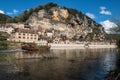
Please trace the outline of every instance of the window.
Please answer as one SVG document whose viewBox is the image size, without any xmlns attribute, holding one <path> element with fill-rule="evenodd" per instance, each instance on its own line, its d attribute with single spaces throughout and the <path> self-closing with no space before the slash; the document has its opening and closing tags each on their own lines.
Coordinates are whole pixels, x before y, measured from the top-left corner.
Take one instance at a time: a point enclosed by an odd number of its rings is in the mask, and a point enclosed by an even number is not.
<svg viewBox="0 0 120 80">
<path fill-rule="evenodd" d="M 21 38 L 21 36 L 17 37 L 20 38 Z"/>
<path fill-rule="evenodd" d="M 25 33 L 22 34 L 25 35 Z"/>
</svg>

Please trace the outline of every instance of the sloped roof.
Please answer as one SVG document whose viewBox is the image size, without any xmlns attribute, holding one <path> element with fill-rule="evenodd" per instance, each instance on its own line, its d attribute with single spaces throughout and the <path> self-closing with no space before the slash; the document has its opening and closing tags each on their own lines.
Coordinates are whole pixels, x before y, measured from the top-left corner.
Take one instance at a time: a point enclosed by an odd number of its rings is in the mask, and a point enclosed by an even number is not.
<svg viewBox="0 0 120 80">
<path fill-rule="evenodd" d="M 28 33 L 35 34 L 38 33 L 34 30 L 26 29 L 17 29 L 16 32 L 23 33 Z"/>
</svg>

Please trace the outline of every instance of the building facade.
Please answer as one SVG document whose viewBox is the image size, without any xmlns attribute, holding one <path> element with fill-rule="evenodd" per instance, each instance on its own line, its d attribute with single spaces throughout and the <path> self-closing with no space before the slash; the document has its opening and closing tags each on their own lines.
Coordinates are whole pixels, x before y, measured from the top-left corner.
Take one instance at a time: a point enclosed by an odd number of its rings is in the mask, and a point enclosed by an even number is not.
<svg viewBox="0 0 120 80">
<path fill-rule="evenodd" d="M 1 33 L 2 32 L 7 32 L 5 33 L 11 34 L 14 30 L 13 26 L 11 25 L 1 25 L 0 28 Z"/>
<path fill-rule="evenodd" d="M 17 31 L 12 34 L 10 39 L 9 40 L 17 42 L 23 42 L 30 43 L 34 43 L 38 41 L 38 36 L 37 32 L 33 31 L 34 30 L 22 29 L 18 29 Z"/>
</svg>

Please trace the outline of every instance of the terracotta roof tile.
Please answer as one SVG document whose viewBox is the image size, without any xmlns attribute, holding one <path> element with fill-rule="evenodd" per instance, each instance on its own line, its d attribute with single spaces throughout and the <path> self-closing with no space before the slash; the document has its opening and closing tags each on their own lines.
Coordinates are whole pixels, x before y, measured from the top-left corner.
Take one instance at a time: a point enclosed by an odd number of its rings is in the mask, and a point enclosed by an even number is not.
<svg viewBox="0 0 120 80">
<path fill-rule="evenodd" d="M 35 30 L 23 29 L 19 29 L 15 32 L 25 33 L 29 33 L 36 34 L 36 31 Z"/>
</svg>

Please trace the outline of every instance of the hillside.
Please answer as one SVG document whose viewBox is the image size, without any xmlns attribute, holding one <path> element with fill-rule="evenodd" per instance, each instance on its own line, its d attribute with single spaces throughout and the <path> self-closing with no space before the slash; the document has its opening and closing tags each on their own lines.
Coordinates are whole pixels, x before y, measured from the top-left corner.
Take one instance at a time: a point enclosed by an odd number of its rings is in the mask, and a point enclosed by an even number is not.
<svg viewBox="0 0 120 80">
<path fill-rule="evenodd" d="M 35 8 L 32 8 L 23 12 L 24 13 L 14 18 L 15 22 L 24 22 L 26 26 L 32 29 L 38 29 L 40 26 L 44 32 L 45 33 L 50 32 L 54 32 L 52 36 L 52 38 L 61 37 L 66 37 L 66 39 L 79 40 L 83 40 L 87 39 L 92 40 L 103 40 L 105 38 L 105 34 L 106 34 L 103 27 L 99 24 L 92 20 L 92 19 L 85 15 L 81 12 L 77 10 L 60 6 L 54 3 L 47 3 L 49 4 L 39 6 Z M 45 35 L 46 34 L 42 35 L 45 36 Z"/>
<path fill-rule="evenodd" d="M 93 22 L 94 24 L 100 26 L 102 26 L 100 24 L 96 24 L 95 20 L 94 22 L 92 19 L 85 15 L 81 12 L 77 10 L 70 8 L 63 7 L 51 2 L 50 3 L 43 5 L 38 6 L 34 8 L 28 9 L 30 10 L 25 10 L 23 13 L 18 16 L 17 16 L 13 19 L 17 19 L 16 18 L 20 20 L 20 22 L 25 22 L 28 18 L 29 20 L 29 18 L 33 13 L 37 13 L 41 10 L 45 10 L 49 15 L 52 15 L 53 14 L 51 9 L 54 8 L 60 8 L 68 10 L 69 14 L 70 13 L 66 20 L 64 21 L 69 22 L 70 19 L 73 18 L 73 17 L 78 19 L 79 18 L 82 20 L 84 20 L 84 16 L 85 16 L 89 24 L 90 24 L 92 20 Z M 62 17 L 64 18 L 63 15 Z M 46 15 L 47 15 L 47 14 L 46 13 Z"/>
<path fill-rule="evenodd" d="M 10 16 L 3 14 L 0 13 L 0 25 L 2 23 L 6 23 L 8 19 L 9 20 L 11 17 Z"/>
</svg>

